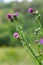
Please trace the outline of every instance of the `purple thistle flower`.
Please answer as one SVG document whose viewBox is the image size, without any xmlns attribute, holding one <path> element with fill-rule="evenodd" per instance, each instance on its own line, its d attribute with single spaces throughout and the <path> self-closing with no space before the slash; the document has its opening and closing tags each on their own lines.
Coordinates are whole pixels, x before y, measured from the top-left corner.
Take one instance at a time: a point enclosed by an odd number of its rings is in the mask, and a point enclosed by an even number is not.
<svg viewBox="0 0 43 65">
<path fill-rule="evenodd" d="M 17 21 L 18 19 L 17 15 L 18 17 L 18 12 L 17 12 L 13 14 L 14 19 Z"/>
<path fill-rule="evenodd" d="M 40 39 L 40 44 L 43 44 L 43 38 Z"/>
<path fill-rule="evenodd" d="M 18 16 L 18 12 L 17 12 L 12 15 L 17 16 Z"/>
<path fill-rule="evenodd" d="M 29 7 L 28 12 L 33 13 L 33 9 L 31 7 L 30 9 Z"/>
<path fill-rule="evenodd" d="M 16 31 L 13 35 L 14 37 L 19 38 L 19 35 Z"/>
<path fill-rule="evenodd" d="M 13 22 L 13 14 L 9 13 L 9 15 L 8 13 L 6 17 L 9 19 L 10 19 L 11 22 Z"/>
<path fill-rule="evenodd" d="M 15 15 L 18 16 L 18 12 L 16 12 Z"/>
<path fill-rule="evenodd" d="M 13 19 L 13 16 L 10 12 L 7 16 L 8 19 Z"/>
</svg>

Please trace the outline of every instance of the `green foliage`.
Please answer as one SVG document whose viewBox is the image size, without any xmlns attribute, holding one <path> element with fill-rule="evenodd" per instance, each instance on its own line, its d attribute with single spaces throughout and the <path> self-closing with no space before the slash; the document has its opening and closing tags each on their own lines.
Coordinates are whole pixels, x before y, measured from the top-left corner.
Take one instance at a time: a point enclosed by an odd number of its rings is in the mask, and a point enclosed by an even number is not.
<svg viewBox="0 0 43 65">
<path fill-rule="evenodd" d="M 43 1 L 41 1 L 35 2 L 35 1 L 31 3 L 27 2 L 28 3 L 24 2 L 18 3 L 17 2 L 13 2 L 9 4 L 0 4 L 0 45 L 7 45 L 8 46 L 9 45 L 16 46 L 20 45 L 21 46 L 20 42 L 16 39 L 13 37 L 13 33 L 16 32 L 15 23 L 14 24 L 10 22 L 11 21 L 7 19 L 6 16 L 8 13 L 12 13 L 18 11 L 19 13 L 19 18 L 18 16 L 19 19 L 18 20 L 21 25 L 22 25 L 24 33 L 25 33 L 26 37 L 30 40 L 31 38 L 31 41 L 34 40 L 34 35 L 33 37 L 34 28 L 35 30 L 38 26 L 37 22 L 35 21 L 32 15 L 28 13 L 28 8 L 31 7 L 37 10 L 38 9 L 39 10 L 41 15 L 42 15 L 41 22 L 43 27 Z M 30 37 L 30 35 L 31 35 L 31 36 Z M 33 42 L 32 41 L 32 43 L 33 43 Z"/>
<path fill-rule="evenodd" d="M 35 60 L 34 58 L 30 52 L 31 51 L 27 52 L 30 54 L 27 54 L 26 49 L 27 48 L 19 47 L 13 48 L 11 47 L 7 48 L 9 47 L 3 48 L 5 47 L 1 48 L 0 49 L 1 53 L 0 54 L 0 65 L 22 65 L 20 64 L 25 65 L 35 65 L 33 64 L 38 65 L 39 65 L 37 61 L 36 62 L 36 58 Z M 35 46 L 34 51 L 36 47 L 37 46 Z"/>
</svg>

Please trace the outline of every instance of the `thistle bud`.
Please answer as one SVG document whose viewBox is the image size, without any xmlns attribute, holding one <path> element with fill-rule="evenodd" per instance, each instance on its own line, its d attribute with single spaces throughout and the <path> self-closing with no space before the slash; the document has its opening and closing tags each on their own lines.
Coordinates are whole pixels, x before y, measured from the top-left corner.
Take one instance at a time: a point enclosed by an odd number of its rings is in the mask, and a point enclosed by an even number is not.
<svg viewBox="0 0 43 65">
<path fill-rule="evenodd" d="M 39 13 L 39 11 L 38 10 L 34 10 L 33 13 L 33 15 L 38 15 Z"/>
<path fill-rule="evenodd" d="M 41 17 L 40 13 L 37 17 L 36 15 L 36 19 L 40 19 Z"/>
<path fill-rule="evenodd" d="M 18 20 L 17 16 L 18 18 L 18 13 L 17 12 L 13 14 L 14 19 L 17 20 Z"/>
<path fill-rule="evenodd" d="M 38 42 L 38 40 L 35 40 L 36 45 Z"/>
</svg>

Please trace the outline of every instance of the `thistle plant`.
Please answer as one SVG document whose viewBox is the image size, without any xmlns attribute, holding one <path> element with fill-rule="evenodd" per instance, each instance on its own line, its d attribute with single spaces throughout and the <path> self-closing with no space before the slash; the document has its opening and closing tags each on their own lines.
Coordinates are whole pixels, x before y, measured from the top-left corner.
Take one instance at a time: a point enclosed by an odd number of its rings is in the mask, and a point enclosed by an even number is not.
<svg viewBox="0 0 43 65">
<path fill-rule="evenodd" d="M 39 65 L 43 65 L 42 64 L 41 60 L 42 62 L 41 57 L 43 54 L 42 50 L 40 46 L 43 45 L 43 38 L 38 39 L 38 35 L 41 31 L 42 33 L 42 26 L 40 22 L 41 16 L 38 11 L 39 10 L 33 10 L 31 7 L 30 9 L 29 7 L 28 12 L 34 16 L 35 16 L 35 18 L 36 22 L 40 25 L 39 26 L 36 30 L 35 28 L 33 35 L 34 34 L 35 37 L 36 35 L 36 39 L 34 40 L 34 44 L 35 42 L 38 46 L 38 56 L 35 54 L 31 47 L 30 42 L 28 42 L 27 37 L 26 39 L 25 35 L 23 31 L 23 28 L 19 22 L 18 20 L 18 16 L 19 16 L 18 12 L 17 12 L 13 14 L 11 14 L 11 13 L 7 15 L 7 18 L 13 23 L 15 23 L 16 29 L 16 30 L 13 35 L 15 38 L 19 40 L 22 44 L 27 46 L 30 51 L 36 60 L 38 61 Z M 41 36 L 43 35 L 41 34 L 40 34 Z M 27 51 L 28 53 L 28 50 Z"/>
</svg>

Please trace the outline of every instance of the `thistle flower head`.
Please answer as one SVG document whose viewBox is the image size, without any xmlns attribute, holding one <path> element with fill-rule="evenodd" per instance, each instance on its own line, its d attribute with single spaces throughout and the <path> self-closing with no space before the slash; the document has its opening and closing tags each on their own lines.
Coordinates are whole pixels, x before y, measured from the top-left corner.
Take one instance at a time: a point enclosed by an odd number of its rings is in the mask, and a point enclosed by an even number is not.
<svg viewBox="0 0 43 65">
<path fill-rule="evenodd" d="M 13 14 L 9 13 L 8 15 L 7 13 L 7 18 L 10 19 L 11 22 L 13 22 Z"/>
<path fill-rule="evenodd" d="M 18 16 L 18 12 L 16 12 L 15 15 Z"/>
<path fill-rule="evenodd" d="M 40 44 L 43 44 L 43 38 L 40 39 Z"/>
<path fill-rule="evenodd" d="M 17 17 L 18 16 L 18 12 L 17 12 L 12 15 Z"/>
<path fill-rule="evenodd" d="M 15 20 L 18 20 L 17 16 L 18 18 L 18 12 L 17 12 L 13 14 L 13 16 Z"/>
<path fill-rule="evenodd" d="M 7 16 L 8 19 L 12 19 L 13 17 L 13 16 L 10 12 Z"/>
<path fill-rule="evenodd" d="M 29 7 L 28 12 L 33 13 L 33 9 L 31 7 L 30 9 Z"/>
<path fill-rule="evenodd" d="M 16 32 L 12 35 L 16 38 L 19 38 L 19 34 Z"/>
</svg>

